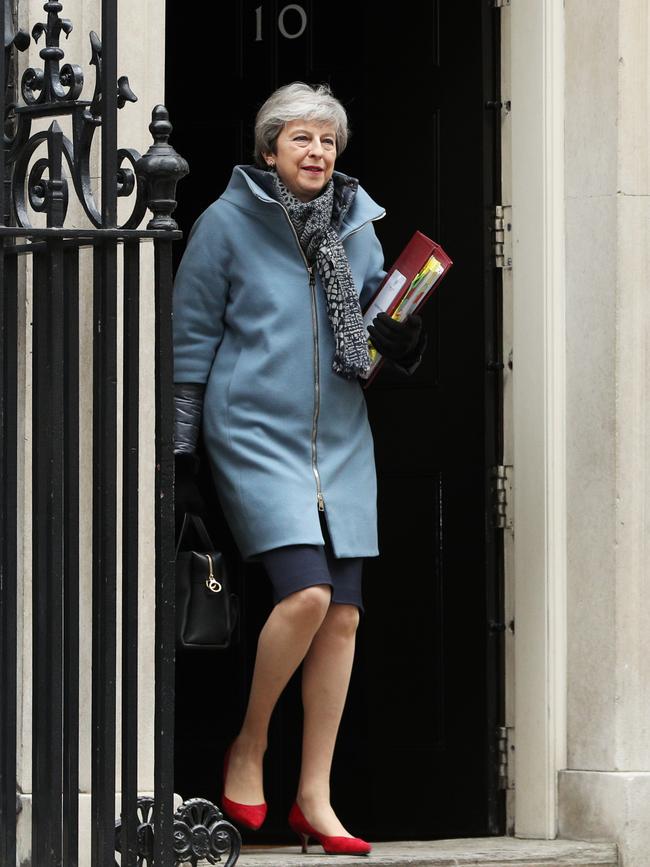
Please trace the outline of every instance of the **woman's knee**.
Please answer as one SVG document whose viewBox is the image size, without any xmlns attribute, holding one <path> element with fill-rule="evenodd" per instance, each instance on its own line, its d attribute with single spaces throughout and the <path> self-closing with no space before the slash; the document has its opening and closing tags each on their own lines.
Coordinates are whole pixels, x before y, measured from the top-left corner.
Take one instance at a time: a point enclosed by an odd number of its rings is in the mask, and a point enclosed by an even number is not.
<svg viewBox="0 0 650 867">
<path fill-rule="evenodd" d="M 328 611 L 326 620 L 328 630 L 333 634 L 339 635 L 343 638 L 349 638 L 355 634 L 360 621 L 360 615 L 358 605 L 343 603 L 337 603 L 331 605 Z"/>
<path fill-rule="evenodd" d="M 279 604 L 288 612 L 300 618 L 302 622 L 313 621 L 319 623 L 324 619 L 330 605 L 332 589 L 329 584 L 317 584 L 295 591 L 283 599 Z"/>
</svg>

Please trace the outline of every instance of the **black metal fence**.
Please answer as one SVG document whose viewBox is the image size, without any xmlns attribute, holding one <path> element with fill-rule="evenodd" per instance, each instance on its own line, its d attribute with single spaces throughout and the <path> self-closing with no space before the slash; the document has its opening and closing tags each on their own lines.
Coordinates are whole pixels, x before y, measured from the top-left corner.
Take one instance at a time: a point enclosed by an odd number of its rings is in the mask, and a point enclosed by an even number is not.
<svg viewBox="0 0 650 867">
<path fill-rule="evenodd" d="M 44 36 L 43 69 L 27 69 L 20 82 L 22 100 L 6 101 L 5 87 L 12 50 L 26 48 L 29 35 L 11 30 L 11 17 L 0 14 L 0 38 L 7 47 L 0 69 L 0 106 L 6 129 L 0 155 L 0 214 L 6 215 L 0 228 L 0 421 L 2 433 L 0 515 L 0 863 L 5 867 L 16 865 L 17 656 L 19 505 L 16 470 L 19 452 L 19 263 L 32 257 L 32 465 L 24 471 L 32 490 L 32 810 L 31 861 L 33 865 L 79 865 L 79 509 L 92 508 L 92 677 L 91 864 L 95 867 L 118 863 L 168 865 L 203 857 L 214 863 L 226 853 L 229 866 L 238 859 L 240 835 L 211 803 L 194 798 L 173 812 L 174 620 L 171 298 L 172 276 L 171 243 L 181 236 L 173 219 L 176 183 L 188 167 L 168 143 L 171 127 L 165 106 L 154 107 L 150 129 L 154 142 L 145 156 L 117 146 L 117 110 L 135 99 L 126 77 L 117 78 L 117 1 L 102 0 L 102 38 L 89 34 L 96 79 L 92 101 L 80 99 L 84 82 L 81 68 L 63 61 L 59 38 L 73 29 L 70 21 L 60 17 L 61 2 L 45 2 L 46 21 L 31 28 L 34 41 Z M 153 800 L 138 798 L 138 477 L 140 252 L 143 240 L 153 241 L 155 268 L 155 448 L 155 485 L 155 727 Z M 79 501 L 79 295 L 93 291 L 93 421 L 92 504 Z M 115 822 L 118 535 L 122 547 L 121 818 Z M 101 128 L 101 208 L 94 201 L 89 172 L 91 146 L 96 128 Z M 64 227 L 70 194 L 75 193 L 90 226 L 83 229 Z M 38 118 L 69 116 L 73 135 L 68 139 L 54 118 L 47 130 L 31 134 L 31 123 Z M 92 247 L 92 287 L 80 284 L 80 250 Z M 117 197 L 131 197 L 132 213 L 121 226 L 117 220 Z M 117 504 L 118 425 L 122 434 L 122 503 Z M 46 227 L 36 228 L 30 222 L 31 212 L 45 214 Z M 122 336 L 118 334 L 118 292 L 123 292 Z M 123 340 L 123 370 L 117 371 L 118 335 Z M 139 230 L 148 206 L 154 215 L 145 230 Z M 123 258 L 123 280 L 118 283 L 118 257 Z M 118 379 L 123 381 L 122 403 L 118 405 Z M 38 148 L 46 154 L 34 160 Z"/>
</svg>

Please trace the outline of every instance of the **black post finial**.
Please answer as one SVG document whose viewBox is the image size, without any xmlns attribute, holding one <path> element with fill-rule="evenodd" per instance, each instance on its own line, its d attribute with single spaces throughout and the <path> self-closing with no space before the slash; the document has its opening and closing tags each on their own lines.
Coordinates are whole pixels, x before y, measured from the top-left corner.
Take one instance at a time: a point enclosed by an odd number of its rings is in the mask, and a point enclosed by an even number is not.
<svg viewBox="0 0 650 867">
<path fill-rule="evenodd" d="M 154 217 L 147 225 L 147 229 L 159 229 L 176 230 L 178 226 L 171 216 L 176 207 L 176 187 L 179 180 L 190 172 L 186 160 L 177 153 L 168 141 L 173 128 L 169 120 L 169 115 L 165 106 L 160 104 L 155 106 L 152 112 L 152 123 L 148 126 L 155 142 L 136 164 L 136 172 L 141 183 L 144 184 L 147 207 L 153 212 Z"/>
</svg>

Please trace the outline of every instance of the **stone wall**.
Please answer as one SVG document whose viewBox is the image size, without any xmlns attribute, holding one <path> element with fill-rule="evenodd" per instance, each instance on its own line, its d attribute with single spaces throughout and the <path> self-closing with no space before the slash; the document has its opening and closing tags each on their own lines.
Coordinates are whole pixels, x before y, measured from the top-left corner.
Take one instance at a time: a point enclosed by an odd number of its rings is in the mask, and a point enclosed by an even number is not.
<svg viewBox="0 0 650 867">
<path fill-rule="evenodd" d="M 650 14 L 646 0 L 566 0 L 566 46 L 567 466 L 568 614 L 568 763 L 560 778 L 560 835 L 585 839 L 617 839 L 624 867 L 646 867 L 650 848 L 650 674 L 650 512 L 650 426 L 648 417 L 650 374 L 650 239 L 649 62 Z"/>
</svg>

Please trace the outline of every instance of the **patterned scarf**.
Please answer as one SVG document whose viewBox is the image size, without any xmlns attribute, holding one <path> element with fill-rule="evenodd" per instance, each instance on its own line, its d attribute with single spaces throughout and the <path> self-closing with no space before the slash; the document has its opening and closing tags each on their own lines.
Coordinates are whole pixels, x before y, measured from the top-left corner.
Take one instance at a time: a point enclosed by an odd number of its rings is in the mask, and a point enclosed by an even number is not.
<svg viewBox="0 0 650 867">
<path fill-rule="evenodd" d="M 325 292 L 329 319 L 335 339 L 335 351 L 332 366 L 334 372 L 346 379 L 352 379 L 361 373 L 366 373 L 371 363 L 368 348 L 368 335 L 364 325 L 359 301 L 346 253 L 338 236 L 332 225 L 334 198 L 334 183 L 331 177 L 319 196 L 305 204 L 292 194 L 275 172 L 274 181 L 278 198 L 287 210 L 309 264 L 316 263 Z"/>
</svg>

